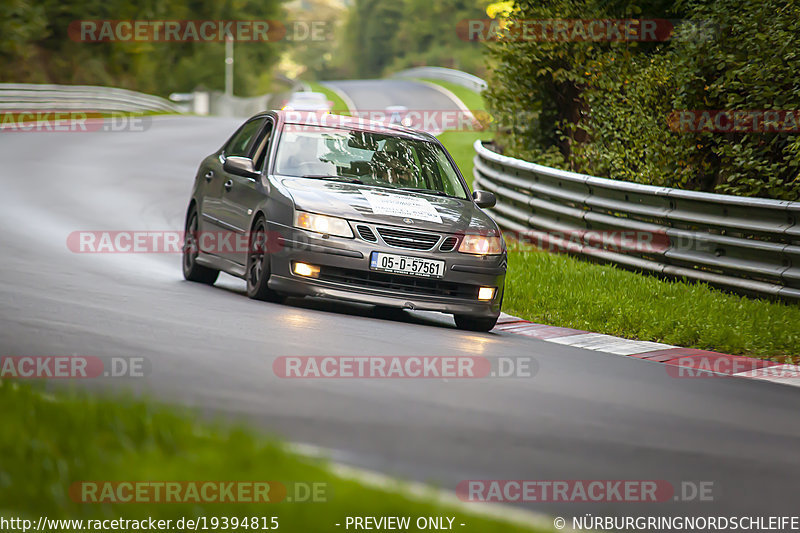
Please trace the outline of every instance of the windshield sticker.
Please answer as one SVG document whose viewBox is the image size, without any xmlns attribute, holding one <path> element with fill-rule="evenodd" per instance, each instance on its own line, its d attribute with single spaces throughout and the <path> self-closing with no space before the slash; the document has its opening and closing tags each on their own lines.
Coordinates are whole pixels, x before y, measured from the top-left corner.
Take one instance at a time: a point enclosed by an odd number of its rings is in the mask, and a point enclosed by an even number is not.
<svg viewBox="0 0 800 533">
<path fill-rule="evenodd" d="M 370 205 L 374 214 L 413 218 L 416 219 L 442 223 L 442 219 L 434 206 L 429 203 L 426 199 L 410 196 L 404 196 L 393 194 L 380 193 L 369 191 L 361 191 L 361 194 L 365 196 Z"/>
</svg>

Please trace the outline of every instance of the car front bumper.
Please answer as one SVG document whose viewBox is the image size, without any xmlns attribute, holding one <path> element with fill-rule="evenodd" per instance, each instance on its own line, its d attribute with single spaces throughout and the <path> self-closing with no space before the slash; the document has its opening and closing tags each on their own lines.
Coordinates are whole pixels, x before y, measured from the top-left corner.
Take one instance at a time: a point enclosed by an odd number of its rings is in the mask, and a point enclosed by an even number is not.
<svg viewBox="0 0 800 533">
<path fill-rule="evenodd" d="M 480 256 L 460 253 L 456 251 L 444 252 L 438 250 L 422 251 L 388 246 L 382 242 L 366 242 L 357 236 L 353 238 L 327 237 L 295 228 L 270 223 L 270 235 L 276 237 L 277 243 L 271 251 L 271 268 L 270 289 L 289 294 L 333 298 L 341 300 L 407 309 L 425 310 L 479 317 L 497 317 L 500 312 L 506 269 L 506 255 Z M 442 278 L 436 279 L 379 272 L 370 269 L 371 252 L 382 252 L 445 261 L 445 272 Z M 320 267 L 320 273 L 318 278 L 300 276 L 292 272 L 293 262 L 302 262 Z M 477 300 L 478 287 L 496 287 L 492 300 Z"/>
</svg>

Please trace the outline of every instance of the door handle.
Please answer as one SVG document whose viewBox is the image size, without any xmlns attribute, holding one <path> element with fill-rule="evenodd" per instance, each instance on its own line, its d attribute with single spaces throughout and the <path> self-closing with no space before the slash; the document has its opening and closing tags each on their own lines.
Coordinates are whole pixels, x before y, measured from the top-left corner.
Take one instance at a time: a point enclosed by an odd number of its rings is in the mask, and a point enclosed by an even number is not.
<svg viewBox="0 0 800 533">
<path fill-rule="evenodd" d="M 234 180 L 230 179 L 224 183 L 224 187 L 226 191 L 230 191 L 233 186 L 233 181 Z"/>
<path fill-rule="evenodd" d="M 209 170 L 204 176 L 206 180 L 210 182 L 214 175 L 214 171 L 213 170 Z"/>
</svg>

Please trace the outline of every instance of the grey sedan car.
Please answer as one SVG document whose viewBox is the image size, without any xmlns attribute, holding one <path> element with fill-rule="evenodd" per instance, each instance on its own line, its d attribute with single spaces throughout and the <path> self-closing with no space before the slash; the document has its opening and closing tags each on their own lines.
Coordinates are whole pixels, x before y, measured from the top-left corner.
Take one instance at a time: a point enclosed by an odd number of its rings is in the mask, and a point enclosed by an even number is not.
<svg viewBox="0 0 800 533">
<path fill-rule="evenodd" d="M 218 151 L 203 160 L 197 173 L 186 216 L 183 270 L 185 279 L 213 285 L 221 271 L 246 279 L 248 297 L 277 302 L 290 295 L 321 297 L 401 309 L 437 311 L 452 314 L 459 328 L 483 332 L 493 328 L 501 310 L 507 261 L 506 246 L 498 226 L 481 208 L 494 206 L 494 194 L 478 190 L 472 194 L 451 157 L 434 136 L 402 127 L 327 114 L 282 111 L 262 113 L 246 121 Z"/>
</svg>

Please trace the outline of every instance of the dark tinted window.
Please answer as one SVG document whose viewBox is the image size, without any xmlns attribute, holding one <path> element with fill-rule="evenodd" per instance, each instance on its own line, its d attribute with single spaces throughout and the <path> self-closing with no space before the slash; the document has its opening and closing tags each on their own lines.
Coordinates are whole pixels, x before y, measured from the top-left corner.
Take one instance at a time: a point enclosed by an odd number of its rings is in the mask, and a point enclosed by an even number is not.
<svg viewBox="0 0 800 533">
<path fill-rule="evenodd" d="M 245 123 L 231 139 L 225 147 L 224 152 L 226 156 L 249 156 L 251 144 L 254 137 L 258 132 L 264 123 L 264 119 L 258 119 Z"/>
</svg>

